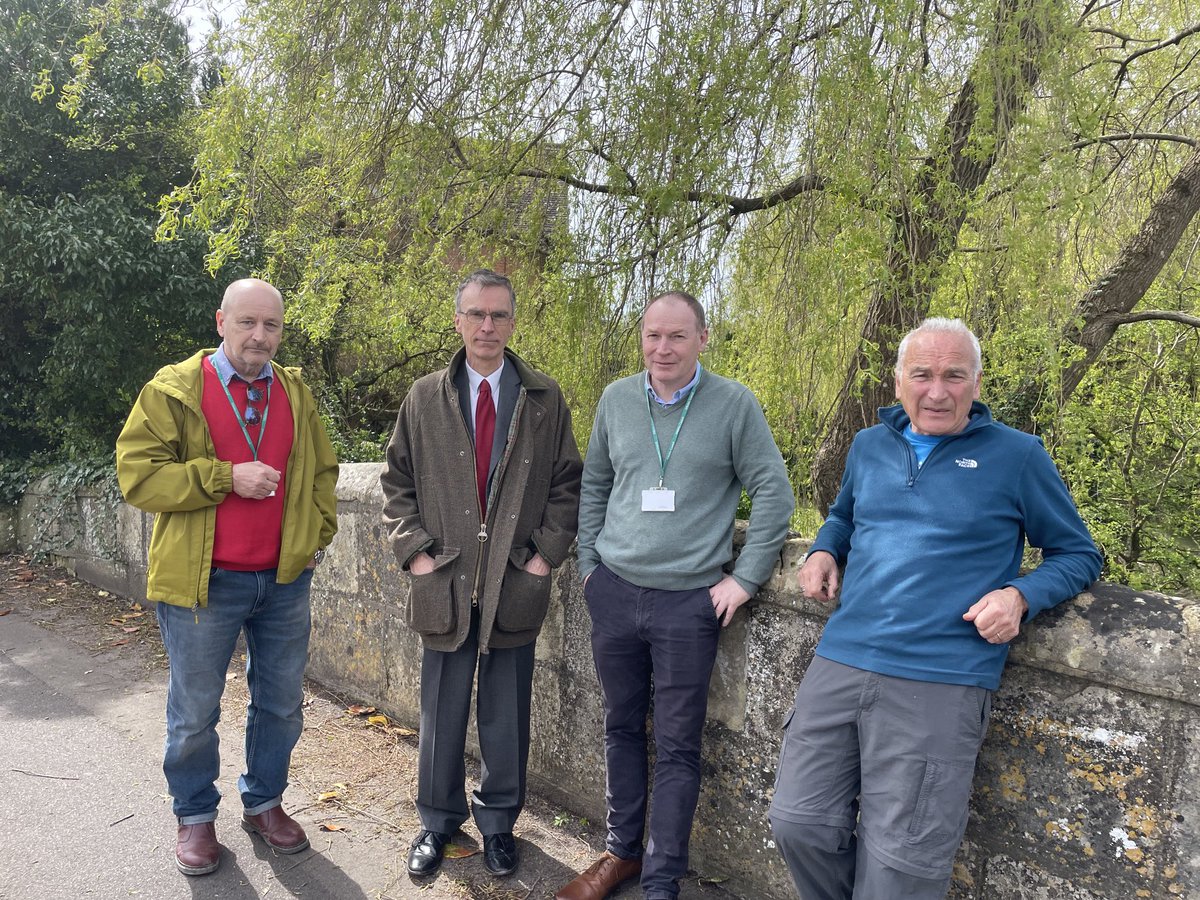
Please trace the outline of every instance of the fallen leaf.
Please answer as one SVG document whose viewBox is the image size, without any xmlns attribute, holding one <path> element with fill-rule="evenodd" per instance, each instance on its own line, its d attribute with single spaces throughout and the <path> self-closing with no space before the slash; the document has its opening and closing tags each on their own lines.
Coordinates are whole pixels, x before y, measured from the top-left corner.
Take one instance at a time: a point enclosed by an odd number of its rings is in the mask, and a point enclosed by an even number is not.
<svg viewBox="0 0 1200 900">
<path fill-rule="evenodd" d="M 329 832 L 339 832 L 347 830 L 345 825 L 330 823 L 323 823 L 319 825 L 319 830 Z"/>
<path fill-rule="evenodd" d="M 390 723 L 387 716 L 381 714 L 377 715 L 370 715 L 367 720 L 371 725 L 386 726 Z"/>
<path fill-rule="evenodd" d="M 338 798 L 341 792 L 336 790 L 326 791 L 319 794 L 317 798 L 319 802 L 327 802 Z"/>
<path fill-rule="evenodd" d="M 446 858 L 455 859 L 466 858 L 480 853 L 478 846 L 474 848 L 452 843 L 445 845 L 444 855 Z"/>
<path fill-rule="evenodd" d="M 107 646 L 114 647 L 121 646 L 129 643 L 129 639 L 121 639 L 110 644 Z"/>
<path fill-rule="evenodd" d="M 359 716 L 376 713 L 376 709 L 374 706 L 352 705 L 345 710 L 352 716 Z"/>
<path fill-rule="evenodd" d="M 97 596 L 102 597 L 107 597 L 111 596 L 110 592 L 103 590 L 97 591 Z"/>
<path fill-rule="evenodd" d="M 139 610 L 137 611 L 131 612 L 124 614 L 120 617 L 122 620 L 126 620 L 143 617 L 147 613 L 143 610 Z"/>
<path fill-rule="evenodd" d="M 18 579 L 24 582 L 32 582 L 36 577 L 35 572 L 28 570 L 16 572 Z"/>
<path fill-rule="evenodd" d="M 718 885 L 724 883 L 728 878 L 717 876 L 708 876 L 697 878 L 698 884 L 705 885 Z"/>
<path fill-rule="evenodd" d="M 57 598 L 51 597 L 47 597 L 44 602 L 49 603 L 53 603 L 57 602 Z"/>
<path fill-rule="evenodd" d="M 137 610 L 144 611 L 142 605 L 135 601 L 132 605 L 132 609 Z"/>
<path fill-rule="evenodd" d="M 123 627 L 122 629 L 123 633 L 130 634 L 136 633 L 140 631 L 140 626 L 134 626 L 130 627 Z"/>
<path fill-rule="evenodd" d="M 8 615 L 12 612 L 11 608 L 7 609 L 0 610 L 0 617 Z"/>
<path fill-rule="evenodd" d="M 408 737 L 414 736 L 418 733 L 414 730 L 409 728 L 397 726 L 392 730 L 395 734 Z"/>
</svg>

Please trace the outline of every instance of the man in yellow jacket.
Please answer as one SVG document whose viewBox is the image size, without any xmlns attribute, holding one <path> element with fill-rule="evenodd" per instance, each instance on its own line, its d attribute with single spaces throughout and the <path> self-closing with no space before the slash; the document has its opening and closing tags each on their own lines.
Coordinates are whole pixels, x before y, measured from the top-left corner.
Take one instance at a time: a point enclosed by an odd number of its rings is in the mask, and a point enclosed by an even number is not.
<svg viewBox="0 0 1200 900">
<path fill-rule="evenodd" d="M 214 826 L 220 795 L 215 785 L 220 765 L 216 728 L 228 665 L 240 633 L 246 634 L 249 701 L 246 724 L 245 769 L 238 782 L 244 811 L 241 826 L 281 853 L 301 852 L 310 844 L 302 828 L 281 807 L 291 755 L 302 729 L 302 686 L 310 629 L 309 590 L 312 574 L 336 530 L 337 461 L 309 391 L 296 369 L 271 364 L 282 337 L 283 305 L 280 293 L 264 280 L 244 279 L 229 284 L 215 318 L 222 345 L 161 369 L 143 389 L 117 441 L 117 475 L 127 502 L 156 515 L 149 553 L 147 597 L 153 602 L 170 663 L 164 769 L 178 824 L 175 864 L 186 875 L 203 875 L 217 869 L 221 857 Z"/>
</svg>

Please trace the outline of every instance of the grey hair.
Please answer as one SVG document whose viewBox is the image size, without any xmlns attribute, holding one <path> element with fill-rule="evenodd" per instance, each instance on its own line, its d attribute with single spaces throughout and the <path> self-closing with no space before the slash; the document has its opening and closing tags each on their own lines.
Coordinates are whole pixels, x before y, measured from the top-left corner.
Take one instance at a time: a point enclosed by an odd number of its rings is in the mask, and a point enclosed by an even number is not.
<svg viewBox="0 0 1200 900">
<path fill-rule="evenodd" d="M 931 317 L 925 319 L 915 328 L 906 334 L 899 344 L 894 372 L 897 376 L 901 375 L 904 360 L 911 340 L 918 335 L 931 333 L 952 335 L 967 339 L 972 347 L 972 375 L 978 375 L 982 371 L 981 348 L 978 339 L 961 320 L 942 317 Z"/>
<path fill-rule="evenodd" d="M 691 309 L 696 319 L 698 332 L 703 332 L 706 327 L 706 317 L 703 305 L 691 294 L 681 290 L 669 290 L 653 297 L 646 305 L 643 315 L 655 303 L 661 300 L 673 299 L 684 303 Z"/>
<path fill-rule="evenodd" d="M 482 288 L 491 287 L 503 287 L 508 291 L 512 310 L 515 315 L 516 303 L 515 291 L 509 278 L 490 269 L 483 268 L 473 271 L 464 279 L 457 289 L 455 297 L 455 311 L 461 313 L 461 297 L 465 289 L 472 284 L 477 285 Z"/>
<path fill-rule="evenodd" d="M 282 294 L 275 286 L 264 280 L 256 278 L 243 278 L 231 282 L 224 291 L 220 308 L 223 313 L 228 313 L 228 309 L 234 295 L 244 289 L 254 287 L 266 289 L 274 295 L 282 307 L 283 303 Z"/>
</svg>

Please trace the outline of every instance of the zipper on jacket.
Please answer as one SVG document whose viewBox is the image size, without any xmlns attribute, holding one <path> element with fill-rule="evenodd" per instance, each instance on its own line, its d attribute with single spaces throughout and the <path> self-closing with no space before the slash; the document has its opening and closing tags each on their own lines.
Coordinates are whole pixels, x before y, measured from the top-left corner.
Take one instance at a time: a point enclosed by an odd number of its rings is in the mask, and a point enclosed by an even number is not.
<svg viewBox="0 0 1200 900">
<path fill-rule="evenodd" d="M 477 536 L 480 546 L 476 562 L 476 569 L 472 589 L 471 599 L 472 607 L 478 607 L 485 546 L 489 538 L 487 531 L 487 511 L 480 503 L 480 530 Z M 502 478 L 512 451 L 512 436 L 516 433 L 523 404 L 524 389 L 523 385 L 514 410 L 505 443 L 504 453 L 495 470 L 494 477 L 498 480 Z M 472 439 L 472 475 L 477 471 L 476 450 Z"/>
<path fill-rule="evenodd" d="M 473 608 L 478 606 L 479 588 L 480 578 L 482 570 L 482 564 L 484 553 L 484 546 L 488 539 L 486 522 L 481 522 L 480 530 L 477 536 L 481 548 L 477 554 L 475 575 L 473 581 L 471 600 Z"/>
<path fill-rule="evenodd" d="M 902 434 L 894 429 L 889 429 L 906 452 L 906 463 L 908 474 L 906 486 L 910 488 L 914 486 L 924 468 L 924 464 L 917 464 L 917 458 L 915 449 Z M 948 435 L 941 441 L 931 448 L 929 455 L 926 457 L 925 464 L 946 444 L 966 433 L 966 428 L 962 431 Z"/>
<path fill-rule="evenodd" d="M 195 624 L 199 625 L 198 615 L 198 611 L 199 603 L 198 599 L 193 601 L 192 609 L 194 617 Z"/>
</svg>

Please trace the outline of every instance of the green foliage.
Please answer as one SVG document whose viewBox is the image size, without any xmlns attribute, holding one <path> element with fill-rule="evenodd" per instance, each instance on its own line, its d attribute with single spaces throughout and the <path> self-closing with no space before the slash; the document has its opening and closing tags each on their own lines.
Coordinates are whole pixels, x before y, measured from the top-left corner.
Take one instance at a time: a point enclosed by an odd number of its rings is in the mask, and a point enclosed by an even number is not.
<svg viewBox="0 0 1200 900">
<path fill-rule="evenodd" d="M 181 124 L 194 103 L 192 67 L 182 27 L 157 3 L 90 8 L 84 4 L 21 0 L 0 10 L 0 152 L 0 378 L 6 386 L 0 401 L 0 454 L 24 454 L 51 449 L 73 458 L 82 453 L 108 452 L 139 388 L 158 367 L 212 341 L 215 286 L 203 266 L 204 238 L 195 234 L 173 244 L 155 244 L 156 199 L 188 171 Z"/>
<path fill-rule="evenodd" d="M 299 7 L 290 0 L 252 0 L 224 50 L 232 65 L 201 111 L 195 174 L 163 201 L 160 237 L 204 234 L 213 270 L 238 258 L 249 236 L 263 241 L 263 269 L 288 295 L 288 352 L 323 382 L 322 407 L 350 456 L 368 455 L 413 379 L 443 364 L 457 345 L 449 301 L 462 269 L 491 264 L 513 274 L 520 297 L 514 347 L 563 383 L 582 444 L 603 385 L 638 366 L 637 320 L 647 296 L 678 285 L 702 296 L 712 316 L 708 367 L 744 380 L 762 400 L 804 508 L 815 453 L 838 404 L 860 402 L 859 389 L 842 394 L 871 310 L 962 315 L 986 347 L 985 397 L 1002 417 L 1040 427 L 1121 577 L 1192 586 L 1197 578 L 1186 498 L 1200 464 L 1185 448 L 1196 395 L 1178 391 L 1179 371 L 1150 351 L 1145 326 L 1116 342 L 1066 410 L 1057 403 L 1061 368 L 1082 352 L 1061 337 L 1082 298 L 1142 224 L 1199 135 L 1200 70 L 1188 10 L 1171 0 L 1090 5 L 1079 15 L 1052 0 L 809 4 L 664 0 L 645 2 L 342 2 Z M 1145 303 L 1196 315 L 1194 223 L 1158 281 L 1174 287 Z M 849 383 L 863 387 L 890 384 L 888 334 L 872 341 Z M 955 156 L 953 109 L 959 99 L 974 109 L 973 125 Z M 1186 326 L 1163 325 L 1155 337 L 1172 356 L 1186 352 Z M 950 161 L 988 172 L 979 190 L 962 189 Z M 93 27 L 111 45 L 113 23 Z"/>
<path fill-rule="evenodd" d="M 41 469 L 38 461 L 27 458 L 20 458 L 0 457 L 0 505 L 9 506 L 18 504 L 28 487 L 36 477 L 36 473 Z"/>
<path fill-rule="evenodd" d="M 19 458 L 0 456 L 0 504 L 15 505 L 30 487 L 37 483 L 45 499 L 38 505 L 31 544 L 36 561 L 45 561 L 56 549 L 65 548 L 83 539 L 85 525 L 80 507 L 81 495 L 89 494 L 96 499 L 101 509 L 115 512 L 122 498 L 116 478 L 114 454 L 110 451 L 105 454 L 77 457 L 67 462 L 54 462 L 49 457 Z M 116 559 L 117 552 L 115 531 L 98 529 L 92 534 L 96 550 L 102 556 Z"/>
<path fill-rule="evenodd" d="M 1056 431 L 1055 455 L 1077 498 L 1081 509 L 1106 557 L 1108 578 L 1137 588 L 1200 596 L 1200 571 L 1196 564 L 1200 543 L 1200 511 L 1195 502 L 1200 489 L 1200 340 L 1169 326 L 1150 324 L 1129 327 L 1110 351 L 1104 378 L 1093 377 L 1083 387 L 1081 402 L 1068 407 Z"/>
<path fill-rule="evenodd" d="M 153 242 L 153 224 L 123 196 L 93 194 L 83 201 L 64 195 L 46 207 L 0 195 L 0 297 L 4 298 L 5 327 L 0 334 L 0 361 L 6 381 L 15 387 L 0 403 L 0 423 L 4 424 L 0 452 L 58 446 L 70 452 L 109 449 L 139 389 L 158 366 L 187 354 L 212 338 L 213 285 L 202 266 L 203 245 L 196 239 L 165 246 Z"/>
</svg>

